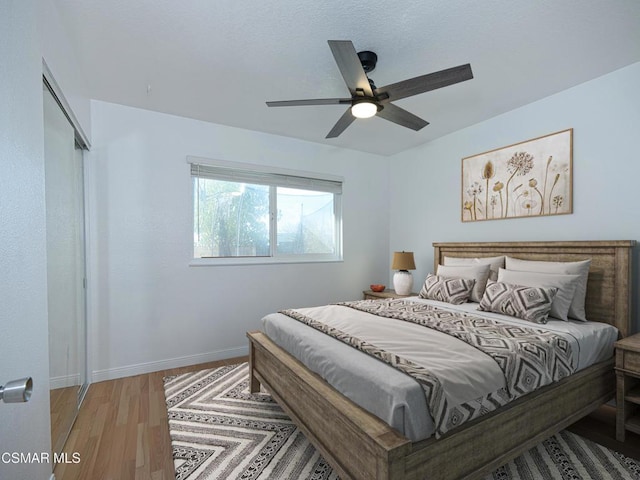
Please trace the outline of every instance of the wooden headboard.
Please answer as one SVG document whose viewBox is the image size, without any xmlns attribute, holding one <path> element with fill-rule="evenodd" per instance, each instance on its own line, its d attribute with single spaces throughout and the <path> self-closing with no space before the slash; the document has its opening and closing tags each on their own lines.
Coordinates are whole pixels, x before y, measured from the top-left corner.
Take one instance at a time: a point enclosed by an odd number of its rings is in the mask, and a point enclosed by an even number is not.
<svg viewBox="0 0 640 480">
<path fill-rule="evenodd" d="M 550 261 L 576 261 L 592 259 L 587 285 L 586 306 L 587 318 L 592 321 L 604 322 L 613 325 L 619 329 L 621 337 L 627 337 L 631 332 L 631 296 L 632 250 L 635 243 L 634 239 L 622 241 L 574 241 L 536 242 L 484 242 L 434 243 L 434 272 L 439 264 L 444 263 L 444 257 L 487 257 L 504 255 L 527 260 Z"/>
</svg>

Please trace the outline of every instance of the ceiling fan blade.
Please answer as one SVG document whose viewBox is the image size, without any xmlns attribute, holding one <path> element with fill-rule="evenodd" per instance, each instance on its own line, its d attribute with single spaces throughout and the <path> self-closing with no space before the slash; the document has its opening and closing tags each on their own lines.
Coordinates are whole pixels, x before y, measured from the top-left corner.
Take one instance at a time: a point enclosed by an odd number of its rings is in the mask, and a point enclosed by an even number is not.
<svg viewBox="0 0 640 480">
<path fill-rule="evenodd" d="M 390 103 L 386 103 L 382 109 L 376 115 L 397 124 L 411 129 L 417 131 L 429 124 L 430 123 L 405 110 Z"/>
<path fill-rule="evenodd" d="M 351 110 L 349 107 L 345 112 L 340 118 L 325 138 L 334 138 L 339 136 L 356 118 L 351 114 Z"/>
<path fill-rule="evenodd" d="M 357 90 L 362 90 L 365 96 L 373 97 L 373 92 L 356 51 L 351 41 L 329 40 L 328 42 L 336 62 L 346 84 L 352 96 L 356 95 Z"/>
<path fill-rule="evenodd" d="M 470 64 L 465 64 L 403 81 L 378 88 L 375 91 L 377 97 L 383 102 L 393 101 L 451 85 L 460 82 L 472 79 L 473 75 Z"/>
<path fill-rule="evenodd" d="M 331 98 L 327 99 L 312 99 L 298 100 L 276 101 L 266 101 L 267 106 L 271 107 L 292 106 L 322 105 L 349 104 L 353 101 L 349 98 Z"/>
</svg>

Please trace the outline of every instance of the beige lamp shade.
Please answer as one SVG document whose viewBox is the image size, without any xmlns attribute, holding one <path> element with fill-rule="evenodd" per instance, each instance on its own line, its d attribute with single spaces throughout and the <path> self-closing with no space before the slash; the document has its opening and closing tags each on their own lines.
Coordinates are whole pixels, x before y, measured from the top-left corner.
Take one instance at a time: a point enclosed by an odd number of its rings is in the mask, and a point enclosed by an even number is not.
<svg viewBox="0 0 640 480">
<path fill-rule="evenodd" d="M 394 252 L 391 269 L 396 270 L 413 270 L 416 268 L 415 265 L 414 256 L 413 252 Z"/>
</svg>

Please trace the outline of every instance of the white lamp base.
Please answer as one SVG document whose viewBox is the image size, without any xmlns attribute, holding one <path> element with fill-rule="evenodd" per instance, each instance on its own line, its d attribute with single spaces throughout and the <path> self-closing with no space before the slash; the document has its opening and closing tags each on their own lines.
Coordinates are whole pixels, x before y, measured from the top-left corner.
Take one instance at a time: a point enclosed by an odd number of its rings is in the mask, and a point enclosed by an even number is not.
<svg viewBox="0 0 640 480">
<path fill-rule="evenodd" d="M 400 270 L 394 274 L 393 281 L 395 292 L 399 295 L 409 295 L 412 293 L 413 281 L 413 277 L 411 272 L 404 270 Z"/>
</svg>

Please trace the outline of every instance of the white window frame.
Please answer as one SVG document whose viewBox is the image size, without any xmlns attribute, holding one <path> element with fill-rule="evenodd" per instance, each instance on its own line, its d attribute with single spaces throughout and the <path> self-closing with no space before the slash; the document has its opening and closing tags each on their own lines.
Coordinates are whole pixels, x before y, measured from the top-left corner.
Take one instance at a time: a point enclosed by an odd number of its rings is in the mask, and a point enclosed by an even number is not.
<svg viewBox="0 0 640 480">
<path fill-rule="evenodd" d="M 190 266 L 250 265 L 265 264 L 322 263 L 343 262 L 342 232 L 342 186 L 345 180 L 341 177 L 253 164 L 223 161 L 191 156 L 187 156 L 187 162 L 190 166 L 191 194 L 191 257 Z M 318 191 L 327 191 L 333 194 L 336 252 L 332 254 L 277 254 L 277 188 L 270 188 L 269 204 L 270 216 L 269 228 L 270 250 L 269 256 L 246 257 L 214 257 L 202 258 L 194 257 L 193 234 L 195 223 L 193 177 L 198 175 L 198 170 L 201 177 L 230 181 L 268 185 L 272 187 L 303 188 Z"/>
</svg>

